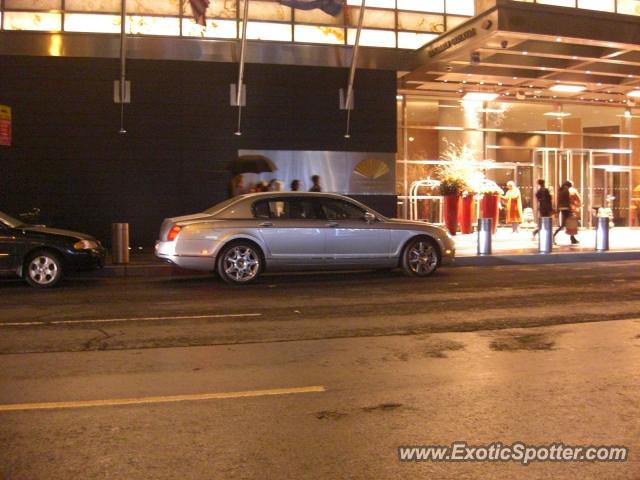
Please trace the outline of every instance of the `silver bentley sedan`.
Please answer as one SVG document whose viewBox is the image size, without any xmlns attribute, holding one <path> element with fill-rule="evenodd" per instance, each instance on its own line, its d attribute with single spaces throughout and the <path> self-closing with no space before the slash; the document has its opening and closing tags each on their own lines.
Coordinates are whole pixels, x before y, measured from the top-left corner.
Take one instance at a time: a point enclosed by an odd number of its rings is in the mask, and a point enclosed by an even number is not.
<svg viewBox="0 0 640 480">
<path fill-rule="evenodd" d="M 255 280 L 264 270 L 310 270 L 348 268 L 403 269 L 408 275 L 422 277 L 430 275 L 440 266 L 453 261 L 455 253 L 454 241 L 445 230 L 433 225 L 387 218 L 355 200 L 337 194 L 289 192 L 270 192 L 240 195 L 196 214 L 165 219 L 161 226 L 160 237 L 156 244 L 156 254 L 159 258 L 184 268 L 215 272 L 228 283 L 245 284 Z"/>
</svg>

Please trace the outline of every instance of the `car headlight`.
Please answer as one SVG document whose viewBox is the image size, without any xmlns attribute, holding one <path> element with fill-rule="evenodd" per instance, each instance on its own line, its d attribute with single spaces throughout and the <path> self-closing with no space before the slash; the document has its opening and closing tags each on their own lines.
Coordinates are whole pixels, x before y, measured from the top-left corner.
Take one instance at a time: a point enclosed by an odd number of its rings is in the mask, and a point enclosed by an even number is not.
<svg viewBox="0 0 640 480">
<path fill-rule="evenodd" d="M 74 249 L 79 250 L 84 250 L 97 249 L 99 244 L 95 241 L 89 240 L 80 240 L 73 245 Z"/>
</svg>

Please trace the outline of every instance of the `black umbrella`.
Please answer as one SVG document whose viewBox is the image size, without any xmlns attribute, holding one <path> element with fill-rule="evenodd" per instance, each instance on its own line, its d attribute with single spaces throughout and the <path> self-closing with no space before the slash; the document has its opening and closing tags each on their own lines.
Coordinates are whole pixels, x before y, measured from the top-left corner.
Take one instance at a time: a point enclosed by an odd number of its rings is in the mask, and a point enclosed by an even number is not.
<svg viewBox="0 0 640 480">
<path fill-rule="evenodd" d="M 277 169 L 274 163 L 268 158 L 262 155 L 241 155 L 231 163 L 231 170 L 234 175 L 245 173 L 255 173 L 257 174 L 265 172 L 272 172 Z"/>
</svg>

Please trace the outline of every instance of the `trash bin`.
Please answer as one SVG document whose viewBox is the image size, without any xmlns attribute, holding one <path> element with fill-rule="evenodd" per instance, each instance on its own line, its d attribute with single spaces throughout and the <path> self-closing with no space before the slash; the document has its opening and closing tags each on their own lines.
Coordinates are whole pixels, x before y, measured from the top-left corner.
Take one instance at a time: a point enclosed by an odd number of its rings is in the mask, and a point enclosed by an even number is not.
<svg viewBox="0 0 640 480">
<path fill-rule="evenodd" d="M 596 242 L 595 248 L 597 252 L 609 251 L 609 223 L 610 221 L 609 217 L 597 217 Z"/>
<path fill-rule="evenodd" d="M 112 226 L 112 259 L 114 264 L 129 264 L 129 223 L 114 223 Z"/>
<path fill-rule="evenodd" d="M 552 217 L 540 217 L 539 222 L 539 240 L 538 249 L 539 253 L 551 253 L 553 246 L 553 232 Z"/>
<path fill-rule="evenodd" d="M 477 251 L 477 255 L 491 255 L 492 251 L 492 244 L 493 222 L 493 218 L 478 218 L 478 228 Z"/>
</svg>

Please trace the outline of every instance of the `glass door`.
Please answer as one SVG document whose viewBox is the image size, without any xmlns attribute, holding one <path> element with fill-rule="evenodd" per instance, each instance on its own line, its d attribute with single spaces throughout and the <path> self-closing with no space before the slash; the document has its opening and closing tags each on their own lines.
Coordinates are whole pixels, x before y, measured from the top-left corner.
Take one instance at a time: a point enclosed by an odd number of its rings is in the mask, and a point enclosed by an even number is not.
<svg viewBox="0 0 640 480">
<path fill-rule="evenodd" d="M 614 226 L 630 226 L 631 222 L 631 195 L 632 191 L 631 182 L 631 168 L 627 166 L 598 164 L 592 166 L 591 171 L 591 184 L 590 188 L 591 194 L 590 200 L 591 220 L 591 225 L 595 226 L 596 222 L 596 218 L 598 214 L 609 217 Z"/>
</svg>

